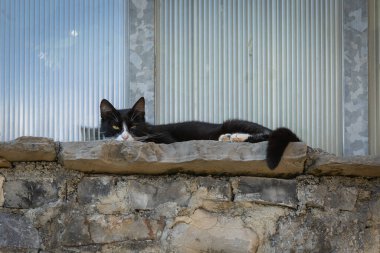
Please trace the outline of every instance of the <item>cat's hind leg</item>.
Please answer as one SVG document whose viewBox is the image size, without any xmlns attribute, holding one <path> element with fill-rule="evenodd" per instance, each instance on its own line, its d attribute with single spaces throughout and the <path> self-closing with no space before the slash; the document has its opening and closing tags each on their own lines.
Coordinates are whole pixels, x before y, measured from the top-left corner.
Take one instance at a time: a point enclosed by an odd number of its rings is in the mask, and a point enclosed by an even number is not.
<svg viewBox="0 0 380 253">
<path fill-rule="evenodd" d="M 231 134 L 223 134 L 219 136 L 218 141 L 226 142 L 230 142 L 231 140 Z"/>
<path fill-rule="evenodd" d="M 220 136 L 218 140 L 220 141 L 227 142 L 244 142 L 248 140 L 251 136 L 250 134 L 239 133 L 235 133 L 233 134 L 224 134 Z"/>
<path fill-rule="evenodd" d="M 250 134 L 238 133 L 234 133 L 236 134 L 232 134 L 231 137 L 231 142 L 244 142 L 252 136 Z"/>
</svg>

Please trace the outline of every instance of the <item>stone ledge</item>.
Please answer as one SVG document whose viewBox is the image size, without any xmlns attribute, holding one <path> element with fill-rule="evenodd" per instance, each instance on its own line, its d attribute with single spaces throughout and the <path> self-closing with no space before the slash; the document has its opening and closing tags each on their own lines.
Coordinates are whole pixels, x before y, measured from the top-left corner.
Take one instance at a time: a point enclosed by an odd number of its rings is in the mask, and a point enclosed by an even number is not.
<svg viewBox="0 0 380 253">
<path fill-rule="evenodd" d="M 282 161 L 275 170 L 268 169 L 265 159 L 267 142 L 255 143 L 228 143 L 213 141 L 192 141 L 169 144 L 162 144 L 135 142 L 121 142 L 113 140 L 107 140 L 84 142 L 68 142 L 56 143 L 52 139 L 37 137 L 21 137 L 13 141 L 0 143 L 0 168 L 11 168 L 13 162 L 56 161 L 58 157 L 60 163 L 69 169 L 90 173 L 142 174 L 151 175 L 182 173 L 201 175 L 218 175 L 259 176 L 281 178 L 289 178 L 302 174 L 321 176 L 345 176 L 380 177 L 380 156 L 367 156 L 339 157 L 317 149 L 309 148 L 303 143 L 291 143 L 285 151 Z M 57 152 L 58 145 L 62 149 Z"/>
<path fill-rule="evenodd" d="M 9 167 L 9 162 L 24 161 L 22 162 L 33 161 L 55 161 L 57 156 L 56 153 L 56 144 L 52 139 L 39 137 L 21 137 L 9 142 L 0 142 L 0 157 L 3 158 L 0 164 L 1 167 Z"/>
<path fill-rule="evenodd" d="M 59 154 L 59 161 L 67 168 L 84 172 L 99 173 L 138 174 L 148 174 L 152 175 L 176 173 L 205 174 L 252 175 L 258 176 L 291 177 L 303 173 L 307 147 L 305 143 L 291 143 L 286 150 L 282 160 L 278 167 L 274 170 L 270 170 L 266 164 L 265 158 L 267 142 L 263 142 L 254 144 L 250 143 L 226 143 L 214 141 L 192 141 L 169 144 L 163 144 L 132 142 L 122 142 L 108 140 L 104 141 L 80 142 L 71 142 L 61 143 L 61 150 Z"/>
<path fill-rule="evenodd" d="M 309 174 L 317 176 L 350 176 L 373 177 L 380 177 L 380 156 L 362 156 L 340 157 L 324 152 L 313 151 L 308 155 L 312 162 L 311 166 L 305 168 L 305 174 Z"/>
</svg>

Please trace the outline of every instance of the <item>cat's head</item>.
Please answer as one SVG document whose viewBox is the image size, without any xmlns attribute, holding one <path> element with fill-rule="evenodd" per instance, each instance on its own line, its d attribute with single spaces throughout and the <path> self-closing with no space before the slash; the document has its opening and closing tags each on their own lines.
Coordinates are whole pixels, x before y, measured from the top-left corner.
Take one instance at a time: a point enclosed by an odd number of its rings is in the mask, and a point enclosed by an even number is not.
<svg viewBox="0 0 380 253">
<path fill-rule="evenodd" d="M 101 120 L 101 125 L 100 130 L 102 134 L 106 137 L 124 141 L 132 141 L 136 138 L 137 125 L 145 122 L 145 100 L 142 96 L 134 105 L 131 109 L 125 109 L 117 110 L 110 102 L 105 99 L 102 100 L 100 104 Z"/>
</svg>

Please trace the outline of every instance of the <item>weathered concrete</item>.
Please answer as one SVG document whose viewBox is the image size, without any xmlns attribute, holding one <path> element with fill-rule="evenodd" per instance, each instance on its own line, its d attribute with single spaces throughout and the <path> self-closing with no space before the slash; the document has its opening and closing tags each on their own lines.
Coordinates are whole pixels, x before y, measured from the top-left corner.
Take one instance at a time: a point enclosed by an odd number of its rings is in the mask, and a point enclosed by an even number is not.
<svg viewBox="0 0 380 253">
<path fill-rule="evenodd" d="M 228 143 L 213 141 L 192 141 L 169 144 L 163 144 L 132 142 L 104 141 L 96 141 L 94 142 L 79 143 L 75 142 L 61 144 L 61 151 L 59 155 L 60 162 L 67 168 L 85 172 L 100 173 L 139 174 L 167 174 L 180 172 L 194 174 L 209 174 L 252 175 L 284 177 L 291 177 L 303 173 L 304 163 L 306 159 L 306 145 L 303 143 L 291 143 L 286 150 L 279 166 L 273 171 L 267 168 L 265 158 L 267 142 L 254 144 L 248 143 Z"/>
<path fill-rule="evenodd" d="M 21 137 L 9 142 L 0 142 L 0 156 L 8 161 L 12 162 L 17 161 L 52 161 L 56 160 L 56 146 L 55 142 L 51 139 L 47 138 L 35 137 Z"/>
</svg>

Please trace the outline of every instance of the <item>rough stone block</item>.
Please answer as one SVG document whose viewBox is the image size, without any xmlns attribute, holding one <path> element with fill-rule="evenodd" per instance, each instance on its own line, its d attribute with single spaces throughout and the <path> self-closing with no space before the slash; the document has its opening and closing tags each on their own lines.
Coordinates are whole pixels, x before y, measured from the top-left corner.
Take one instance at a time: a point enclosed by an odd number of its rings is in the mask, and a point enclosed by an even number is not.
<svg viewBox="0 0 380 253">
<path fill-rule="evenodd" d="M 89 229 L 91 236 L 92 240 L 96 243 L 107 243 L 118 242 L 128 240 L 142 241 L 149 240 L 155 240 L 160 237 L 165 224 L 163 220 L 152 220 L 148 218 L 133 216 L 100 215 L 99 215 L 94 215 L 89 218 Z"/>
<path fill-rule="evenodd" d="M 5 159 L 1 157 L 0 158 L 0 168 L 9 168 L 11 167 L 11 163 Z"/>
<path fill-rule="evenodd" d="M 289 177 L 303 173 L 304 163 L 306 159 L 306 145 L 300 142 L 290 143 L 285 151 L 283 158 L 278 167 L 274 170 L 268 169 L 265 161 L 267 142 L 263 142 L 254 144 L 250 143 L 228 143 L 213 141 L 195 141 L 181 142 L 169 144 L 162 144 L 135 142 L 122 142 L 111 140 L 104 141 L 82 142 L 81 143 L 75 142 L 61 143 L 61 150 L 59 154 L 59 161 L 67 168 L 85 172 L 102 173 L 141 174 L 170 174 L 178 172 L 197 174 L 209 174 L 250 175 L 261 175 L 279 177 Z"/>
<path fill-rule="evenodd" d="M 55 142 L 51 139 L 47 138 L 33 137 L 20 137 L 12 141 L 0 143 L 0 156 L 7 160 L 12 162 L 17 161 L 52 161 L 56 160 L 56 147 Z"/>
<path fill-rule="evenodd" d="M 308 176 L 301 176 L 298 181 L 298 198 L 302 204 L 308 207 L 315 207 L 323 209 L 335 209 L 347 211 L 353 211 L 359 197 L 359 188 L 353 185 L 358 184 L 361 182 L 356 183 L 354 182 L 347 183 L 348 179 L 344 180 L 344 178 L 340 177 L 327 177 L 319 178 Z"/>
<path fill-rule="evenodd" d="M 63 215 L 63 219 L 60 221 L 64 223 L 64 227 L 61 233 L 59 243 L 65 246 L 75 246 L 86 245 L 92 243 L 91 236 L 89 230 L 89 226 L 85 216 L 77 210 L 72 211 Z"/>
<path fill-rule="evenodd" d="M 3 191 L 4 189 L 4 207 L 11 208 L 34 208 L 39 207 L 50 202 L 57 201 L 59 197 L 58 196 L 58 191 L 57 184 L 54 180 L 33 179 L 29 180 L 11 180 L 4 182 Z"/>
<path fill-rule="evenodd" d="M 156 207 L 161 204 L 170 202 L 174 202 L 175 203 L 179 206 L 186 206 L 191 196 L 191 195 L 187 188 L 186 183 L 187 182 L 180 180 L 182 181 L 168 181 L 166 182 L 158 188 L 157 194 L 155 195 L 153 200 L 152 207 Z"/>
<path fill-rule="evenodd" d="M 79 202 L 85 204 L 94 203 L 98 211 L 103 214 L 124 213 L 135 210 L 152 210 L 158 207 L 159 205 L 172 202 L 179 206 L 186 206 L 191 196 L 190 192 L 187 188 L 186 184 L 184 180 L 176 181 L 172 181 L 162 180 L 158 183 L 152 183 L 147 180 L 142 182 L 132 178 L 128 179 L 124 178 L 122 179 L 114 177 L 92 177 L 88 178 L 84 178 L 78 186 L 78 198 Z"/>
<path fill-rule="evenodd" d="M 358 197 L 358 189 L 354 187 L 340 187 L 333 190 L 331 188 L 326 195 L 325 202 L 325 207 L 347 211 L 352 211 L 355 207 L 356 202 Z"/>
<path fill-rule="evenodd" d="M 162 244 L 170 244 L 174 252 L 182 253 L 205 252 L 233 252 L 237 253 L 256 252 L 259 245 L 259 237 L 254 231 L 246 227 L 243 221 L 238 217 L 221 216 L 198 209 L 189 217 L 178 217 L 173 225 L 172 230 L 168 232 L 167 237 L 162 237 Z"/>
<path fill-rule="evenodd" d="M 327 153 L 323 152 L 313 151 L 309 155 L 312 162 L 311 166 L 306 168 L 306 173 L 317 176 L 350 176 L 373 177 L 380 177 L 380 156 L 360 156 L 344 157 L 340 157 Z"/>
<path fill-rule="evenodd" d="M 296 180 L 275 179 L 271 178 L 245 177 L 241 177 L 236 180 L 232 184 L 234 188 L 235 197 L 235 201 L 251 201 L 255 202 L 286 206 L 289 207 L 296 208 L 298 203 L 297 196 L 297 184 Z"/>
<path fill-rule="evenodd" d="M 297 195 L 300 202 L 303 205 L 307 207 L 311 207 L 324 208 L 326 195 L 327 195 L 328 189 L 327 185 L 323 184 L 320 183 L 320 179 L 310 176 L 301 176 L 298 180 L 298 186 Z"/>
<path fill-rule="evenodd" d="M 26 218 L 20 215 L 3 213 L 0 213 L 0 248 L 14 248 L 18 249 L 21 248 L 32 249 L 36 249 L 40 248 L 40 240 L 38 232 Z"/>
<path fill-rule="evenodd" d="M 201 197 L 204 199 L 212 200 L 217 201 L 230 201 L 232 198 L 232 189 L 230 184 L 228 181 L 214 178 L 210 177 L 198 177 L 196 180 L 196 184 L 198 188 L 198 190 L 203 189 L 207 190 L 206 191 L 206 195 Z"/>
<path fill-rule="evenodd" d="M 184 180 L 174 181 L 162 180 L 159 185 L 152 184 L 148 182 L 139 182 L 136 180 L 128 180 L 127 189 L 126 188 L 127 197 L 129 201 L 129 205 L 132 209 L 139 210 L 151 210 L 157 208 L 159 205 L 172 202 L 179 206 L 186 206 L 191 196 L 190 192 L 188 191 L 186 183 Z"/>
<path fill-rule="evenodd" d="M 79 203 L 84 204 L 86 204 L 93 203 L 106 196 L 110 194 L 110 192 L 115 180 L 114 177 L 103 176 L 101 177 L 86 177 L 82 178 L 82 179 L 78 185 L 78 199 Z"/>
</svg>

